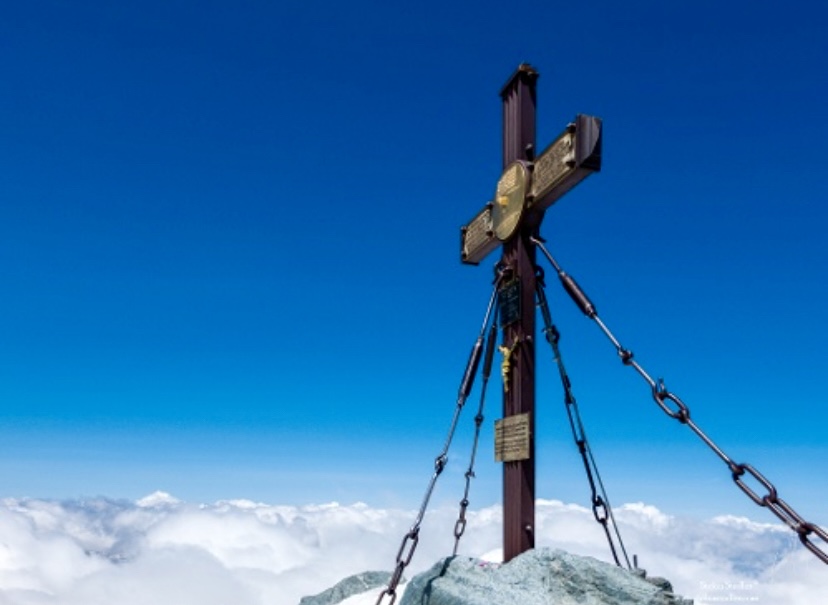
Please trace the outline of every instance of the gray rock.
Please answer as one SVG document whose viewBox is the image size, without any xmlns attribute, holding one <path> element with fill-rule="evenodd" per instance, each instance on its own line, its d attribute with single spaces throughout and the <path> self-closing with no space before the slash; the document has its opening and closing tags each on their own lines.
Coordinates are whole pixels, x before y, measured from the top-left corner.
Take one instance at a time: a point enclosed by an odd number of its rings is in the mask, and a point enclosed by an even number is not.
<svg viewBox="0 0 828 605">
<path fill-rule="evenodd" d="M 672 592 L 673 590 L 672 584 L 668 580 L 664 578 L 658 577 L 646 577 L 645 579 L 662 590 L 666 592 Z"/>
<path fill-rule="evenodd" d="M 391 572 L 370 571 L 354 575 L 344 579 L 332 587 L 314 596 L 306 596 L 301 598 L 299 605 L 336 605 L 351 596 L 365 592 L 388 584 L 391 578 Z"/>
<path fill-rule="evenodd" d="M 407 587 L 399 605 L 692 605 L 692 602 L 675 596 L 663 581 L 656 585 L 636 574 L 592 558 L 575 556 L 559 550 L 539 549 L 526 552 L 504 565 L 486 563 L 476 559 L 460 557 L 446 558 L 427 571 L 414 577 Z"/>
</svg>

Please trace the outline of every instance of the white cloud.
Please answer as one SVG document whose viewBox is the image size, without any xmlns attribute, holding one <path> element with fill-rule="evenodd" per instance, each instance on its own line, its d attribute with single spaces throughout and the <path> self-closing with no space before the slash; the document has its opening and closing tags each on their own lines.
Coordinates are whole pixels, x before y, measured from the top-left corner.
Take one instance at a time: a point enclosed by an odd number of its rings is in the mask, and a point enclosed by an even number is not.
<svg viewBox="0 0 828 605">
<path fill-rule="evenodd" d="M 135 605 L 149 603 L 156 605 L 296 605 L 301 596 L 320 592 L 347 575 L 368 570 L 392 570 L 399 546 L 414 519 L 414 511 L 376 509 L 363 504 L 342 505 L 280 506 L 237 500 L 204 505 L 188 504 L 160 492 L 134 502 L 101 499 L 63 502 L 10 499 L 0 501 L 0 603 L 12 605 Z M 697 605 L 714 605 L 721 602 L 771 602 L 777 605 L 816 605 L 828 590 L 828 568 L 802 547 L 793 533 L 785 527 L 731 516 L 699 521 L 675 517 L 641 503 L 621 506 L 615 510 L 629 553 L 635 553 L 648 573 L 669 578 L 679 593 L 696 599 Z M 542 499 L 537 505 L 537 543 L 607 560 L 611 557 L 601 530 L 587 508 Z M 424 521 L 420 540 L 408 576 L 424 569 L 452 551 L 456 508 L 444 508 L 431 511 Z M 501 511 L 498 506 L 470 512 L 460 553 L 477 556 L 496 554 L 501 542 Z"/>
</svg>

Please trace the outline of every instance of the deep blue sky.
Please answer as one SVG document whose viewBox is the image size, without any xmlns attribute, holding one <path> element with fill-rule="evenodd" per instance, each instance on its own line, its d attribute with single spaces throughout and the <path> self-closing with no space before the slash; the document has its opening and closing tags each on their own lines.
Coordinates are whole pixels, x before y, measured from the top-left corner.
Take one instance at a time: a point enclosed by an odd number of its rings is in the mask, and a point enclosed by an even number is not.
<svg viewBox="0 0 828 605">
<path fill-rule="evenodd" d="M 599 115 L 605 123 L 604 168 L 551 208 L 542 229 L 557 257 L 588 291 L 603 318 L 642 363 L 688 403 L 696 420 L 732 457 L 754 463 L 806 517 L 825 523 L 826 377 L 828 148 L 826 11 L 815 2 L 562 3 L 216 2 L 52 2 L 32 0 L 0 9 L 0 310 L 0 495 L 49 497 L 96 495 L 138 497 L 160 488 L 190 500 L 242 497 L 284 502 L 343 500 L 416 507 L 450 419 L 465 359 L 483 316 L 495 257 L 475 269 L 458 263 L 458 230 L 491 196 L 500 171 L 500 87 L 521 61 L 539 69 L 538 145 L 543 146 L 578 112 Z M 615 502 L 642 500 L 688 515 L 736 512 L 771 521 L 732 486 L 725 467 L 698 440 L 655 408 L 645 384 L 618 362 L 611 346 L 555 286 L 549 289 L 567 363 L 592 444 Z M 570 438 L 549 353 L 539 356 L 539 496 L 587 503 L 587 492 Z M 498 500 L 499 471 L 491 462 L 491 425 L 501 403 L 492 392 L 476 495 L 482 505 Z M 468 409 L 438 499 L 459 500 L 474 412 Z"/>
</svg>

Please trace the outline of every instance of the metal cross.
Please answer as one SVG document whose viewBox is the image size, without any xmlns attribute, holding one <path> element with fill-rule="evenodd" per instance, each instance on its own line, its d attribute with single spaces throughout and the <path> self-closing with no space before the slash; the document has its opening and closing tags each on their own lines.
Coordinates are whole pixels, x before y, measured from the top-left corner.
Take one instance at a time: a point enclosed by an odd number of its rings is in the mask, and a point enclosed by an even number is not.
<svg viewBox="0 0 828 605">
<path fill-rule="evenodd" d="M 500 92 L 503 109 L 503 173 L 498 182 L 494 198 L 461 231 L 461 262 L 476 265 L 501 244 L 503 249 L 501 263 L 509 277 L 504 280 L 499 291 L 500 320 L 504 343 L 521 343 L 521 354 L 510 359 L 509 387 L 504 389 L 504 418 L 524 415 L 528 420 L 528 459 L 504 462 L 504 561 L 535 547 L 535 447 L 534 438 L 535 412 L 535 247 L 528 239 L 537 235 L 546 209 L 591 173 L 601 169 L 601 119 L 580 114 L 539 156 L 535 157 L 535 116 L 537 71 L 527 64 L 521 64 Z"/>
</svg>

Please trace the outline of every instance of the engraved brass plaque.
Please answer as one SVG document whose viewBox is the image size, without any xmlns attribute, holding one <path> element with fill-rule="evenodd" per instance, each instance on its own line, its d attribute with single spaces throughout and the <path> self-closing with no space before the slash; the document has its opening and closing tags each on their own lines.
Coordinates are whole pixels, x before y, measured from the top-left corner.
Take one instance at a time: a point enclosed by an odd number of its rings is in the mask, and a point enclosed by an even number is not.
<svg viewBox="0 0 828 605">
<path fill-rule="evenodd" d="M 541 199 L 553 190 L 569 174 L 575 170 L 575 135 L 570 127 L 535 160 L 532 178 L 531 195 L 533 199 Z"/>
<path fill-rule="evenodd" d="M 529 414 L 520 414 L 502 419 L 495 422 L 495 461 L 500 462 L 510 462 L 530 459 L 530 419 Z"/>
<path fill-rule="evenodd" d="M 469 224 L 461 228 L 461 262 L 469 264 L 477 264 L 501 243 L 494 236 L 492 221 L 491 204 L 487 204 L 481 212 L 473 218 Z"/>
<path fill-rule="evenodd" d="M 508 240 L 514 233 L 518 226 L 523 213 L 528 186 L 529 174 L 525 165 L 521 162 L 514 162 L 506 168 L 498 182 L 495 197 L 492 208 L 492 218 L 494 231 L 497 238 L 502 241 Z"/>
<path fill-rule="evenodd" d="M 590 174 L 600 170 L 601 164 L 602 134 L 602 123 L 600 119 L 580 113 L 552 144 L 547 147 L 536 159 L 534 164 L 528 203 L 535 212 L 543 212 Z"/>
</svg>

